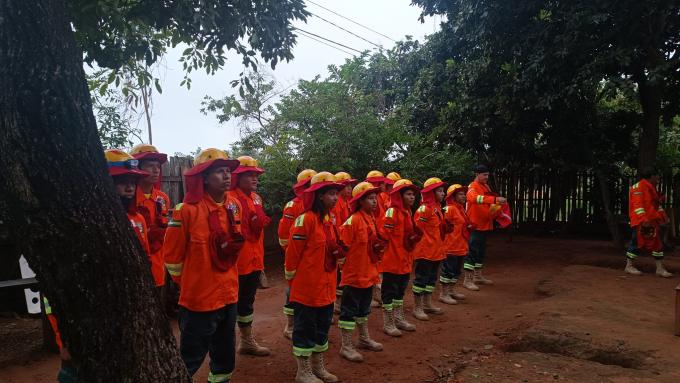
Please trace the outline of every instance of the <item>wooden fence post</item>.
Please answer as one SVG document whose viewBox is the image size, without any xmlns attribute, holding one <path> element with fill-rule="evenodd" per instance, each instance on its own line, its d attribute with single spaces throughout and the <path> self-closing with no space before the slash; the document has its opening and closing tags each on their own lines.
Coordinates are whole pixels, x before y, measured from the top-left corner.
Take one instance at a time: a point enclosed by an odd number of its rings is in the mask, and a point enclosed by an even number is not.
<svg viewBox="0 0 680 383">
<path fill-rule="evenodd" d="M 680 285 L 678 285 L 675 289 L 676 296 L 675 309 L 675 334 L 676 336 L 680 336 Z"/>
</svg>

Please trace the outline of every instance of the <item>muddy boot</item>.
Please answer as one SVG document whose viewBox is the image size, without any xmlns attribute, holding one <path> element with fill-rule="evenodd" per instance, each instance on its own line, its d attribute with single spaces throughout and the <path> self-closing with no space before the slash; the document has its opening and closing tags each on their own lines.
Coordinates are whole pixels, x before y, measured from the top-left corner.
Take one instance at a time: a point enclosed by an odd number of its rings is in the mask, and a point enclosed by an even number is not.
<svg viewBox="0 0 680 383">
<path fill-rule="evenodd" d="M 311 357 L 312 371 L 314 375 L 320 379 L 325 383 L 334 383 L 340 381 L 337 377 L 326 370 L 324 360 L 323 353 L 313 353 Z"/>
<path fill-rule="evenodd" d="M 469 290 L 474 291 L 478 291 L 481 289 L 475 284 L 474 279 L 473 272 L 471 271 L 465 270 L 464 273 L 464 278 L 463 287 Z"/>
<path fill-rule="evenodd" d="M 432 301 L 432 293 L 425 293 L 423 297 L 424 297 L 424 303 L 423 308 L 425 313 L 428 314 L 432 314 L 439 315 L 443 314 L 443 310 L 441 308 L 433 306 Z"/>
<path fill-rule="evenodd" d="M 403 334 L 397 328 L 395 324 L 395 313 L 391 310 L 383 309 L 383 332 L 388 335 L 394 337 L 399 337 Z"/>
<path fill-rule="evenodd" d="M 267 356 L 271 354 L 270 350 L 268 348 L 260 346 L 256 341 L 253 336 L 252 331 L 252 326 L 249 326 L 240 328 L 240 342 L 238 350 L 239 354 L 258 356 Z"/>
<path fill-rule="evenodd" d="M 664 266 L 662 260 L 656 260 L 656 275 L 660 277 L 667 278 L 669 278 L 673 276 L 673 274 L 667 271 Z"/>
<path fill-rule="evenodd" d="M 429 320 L 429 316 L 424 312 L 424 295 L 415 295 L 414 298 L 415 304 L 413 312 L 413 315 L 416 319 L 424 321 L 428 321 Z"/>
<path fill-rule="evenodd" d="M 358 323 L 359 333 L 359 339 L 358 348 L 362 349 L 366 349 L 372 351 L 383 351 L 383 345 L 371 339 L 369 331 L 367 322 L 362 323 Z"/>
<path fill-rule="evenodd" d="M 475 284 L 480 285 L 494 285 L 493 281 L 488 279 L 483 276 L 481 268 L 476 268 L 474 272 L 474 275 L 473 280 Z"/>
<path fill-rule="evenodd" d="M 297 366 L 297 371 L 294 382 L 297 383 L 323 383 L 323 381 L 317 378 L 312 371 L 310 357 L 296 356 Z"/>
<path fill-rule="evenodd" d="M 456 282 L 455 282 L 451 284 L 449 290 L 449 294 L 453 299 L 458 300 L 465 300 L 466 298 L 466 296 L 464 294 L 456 292 L 454 289 L 456 284 Z"/>
<path fill-rule="evenodd" d="M 352 362 L 363 362 L 363 357 L 354 347 L 352 338 L 353 334 L 353 330 L 345 329 L 341 329 L 341 343 L 340 356 Z"/>
<path fill-rule="evenodd" d="M 440 293 L 439 297 L 439 301 L 443 303 L 451 305 L 455 305 L 459 303 L 451 296 L 452 286 L 451 284 L 442 284 Z"/>
<path fill-rule="evenodd" d="M 405 317 L 404 313 L 404 309 L 403 304 L 399 306 L 394 306 L 394 312 L 393 310 L 394 319 L 394 323 L 397 329 L 409 332 L 412 332 L 416 330 L 416 326 L 408 322 Z"/>
<path fill-rule="evenodd" d="M 632 259 L 628 258 L 626 262 L 626 266 L 624 270 L 627 273 L 633 275 L 642 275 L 642 272 L 635 267 Z"/>
<path fill-rule="evenodd" d="M 267 277 L 263 269 L 263 271 L 261 271 L 258 281 L 258 289 L 268 289 L 270 286 Z"/>
<path fill-rule="evenodd" d="M 294 327 L 294 316 L 292 315 L 285 315 L 286 317 L 286 325 L 283 332 L 284 337 L 292 340 L 292 336 Z"/>
</svg>

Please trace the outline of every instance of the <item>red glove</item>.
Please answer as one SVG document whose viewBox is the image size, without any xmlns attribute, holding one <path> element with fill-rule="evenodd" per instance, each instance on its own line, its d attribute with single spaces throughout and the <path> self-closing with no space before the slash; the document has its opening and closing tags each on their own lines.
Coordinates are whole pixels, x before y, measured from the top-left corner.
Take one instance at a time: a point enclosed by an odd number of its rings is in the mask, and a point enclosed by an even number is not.
<svg viewBox="0 0 680 383">
<path fill-rule="evenodd" d="M 414 226 L 412 232 L 406 234 L 404 238 L 404 245 L 407 251 L 412 251 L 417 243 L 420 242 L 423 236 L 423 231 L 416 226 Z"/>
<path fill-rule="evenodd" d="M 166 230 L 165 228 L 158 227 L 154 227 L 149 230 L 147 235 L 151 254 L 155 253 L 161 249 L 163 244 Z"/>
<path fill-rule="evenodd" d="M 370 235 L 368 243 L 369 249 L 369 256 L 372 262 L 373 263 L 377 263 L 381 261 L 388 244 L 389 243 L 380 237 L 380 236 L 373 234 Z"/>
</svg>

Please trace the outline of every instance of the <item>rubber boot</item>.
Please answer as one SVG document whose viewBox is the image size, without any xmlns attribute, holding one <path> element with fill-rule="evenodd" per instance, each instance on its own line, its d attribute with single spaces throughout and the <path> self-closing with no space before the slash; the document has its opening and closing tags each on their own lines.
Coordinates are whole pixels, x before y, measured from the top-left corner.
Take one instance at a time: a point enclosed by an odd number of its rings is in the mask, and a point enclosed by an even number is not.
<svg viewBox="0 0 680 383">
<path fill-rule="evenodd" d="M 323 381 L 317 378 L 312 371 L 310 357 L 296 356 L 297 366 L 297 371 L 294 382 L 297 383 L 323 383 Z"/>
<path fill-rule="evenodd" d="M 267 356 L 271 354 L 270 350 L 268 348 L 260 346 L 254 338 L 252 331 L 252 326 L 240 327 L 240 342 L 238 350 L 239 354 L 258 356 Z"/>
<path fill-rule="evenodd" d="M 633 259 L 629 258 L 627 258 L 626 262 L 626 266 L 624 270 L 627 273 L 633 275 L 642 275 L 642 272 L 635 267 Z"/>
<path fill-rule="evenodd" d="M 388 335 L 394 337 L 400 337 L 402 334 L 396 326 L 395 323 L 395 311 L 383 309 L 383 332 Z"/>
<path fill-rule="evenodd" d="M 465 300 L 466 298 L 466 296 L 464 294 L 456 292 L 455 290 L 456 282 L 455 282 L 451 284 L 450 289 L 450 295 L 455 299 L 460 301 L 461 300 Z"/>
<path fill-rule="evenodd" d="M 425 313 L 428 314 L 432 314 L 439 315 L 443 314 L 443 310 L 441 308 L 433 306 L 432 301 L 432 293 L 425 293 L 424 296 L 424 303 L 423 308 Z"/>
<path fill-rule="evenodd" d="M 359 339 L 358 348 L 362 349 L 366 349 L 372 351 L 383 351 L 383 345 L 371 339 L 369 331 L 367 322 L 363 323 L 358 323 L 359 333 Z"/>
<path fill-rule="evenodd" d="M 399 306 L 394 306 L 394 310 L 393 312 L 394 318 L 394 322 L 397 329 L 405 331 L 410 332 L 416 331 L 416 326 L 408 322 L 405 317 L 404 313 L 404 309 L 403 305 Z"/>
<path fill-rule="evenodd" d="M 382 306 L 381 291 L 381 285 L 377 284 L 375 284 L 373 289 L 371 305 L 372 308 L 377 308 Z"/>
<path fill-rule="evenodd" d="M 473 280 L 475 284 L 480 285 L 494 285 L 493 281 L 488 279 L 483 276 L 481 268 L 475 268 Z"/>
<path fill-rule="evenodd" d="M 294 327 L 294 316 L 292 315 L 285 315 L 286 317 L 286 325 L 283 332 L 284 337 L 292 340 L 292 336 Z"/>
<path fill-rule="evenodd" d="M 452 285 L 448 283 L 447 284 L 443 284 L 441 285 L 441 289 L 439 297 L 439 301 L 443 303 L 451 305 L 455 305 L 459 303 L 451 296 L 452 288 L 451 290 Z"/>
<path fill-rule="evenodd" d="M 474 291 L 479 291 L 480 289 L 475 283 L 472 271 L 465 270 L 464 275 L 464 280 L 463 287 L 469 290 Z"/>
<path fill-rule="evenodd" d="M 312 371 L 315 376 L 320 379 L 325 383 L 334 383 L 339 381 L 338 377 L 326 370 L 324 360 L 323 353 L 313 353 L 311 357 Z"/>
<path fill-rule="evenodd" d="M 428 321 L 429 320 L 429 316 L 424 312 L 424 295 L 415 295 L 414 298 L 415 304 L 413 312 L 413 315 L 416 319 L 424 321 Z"/>
<path fill-rule="evenodd" d="M 353 336 L 353 330 L 345 329 L 341 329 L 341 343 L 340 356 L 352 362 L 363 362 L 363 357 L 354 347 L 352 338 Z"/>
<path fill-rule="evenodd" d="M 667 271 L 664 266 L 662 260 L 656 260 L 656 275 L 660 277 L 667 278 L 669 278 L 673 276 L 673 274 Z"/>
</svg>

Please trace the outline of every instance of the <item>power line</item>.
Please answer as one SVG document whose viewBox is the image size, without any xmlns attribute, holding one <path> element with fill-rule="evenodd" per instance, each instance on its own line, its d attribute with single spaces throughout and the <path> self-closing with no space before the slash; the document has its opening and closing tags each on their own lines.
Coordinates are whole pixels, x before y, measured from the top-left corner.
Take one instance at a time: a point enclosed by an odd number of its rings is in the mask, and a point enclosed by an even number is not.
<svg viewBox="0 0 680 383">
<path fill-rule="evenodd" d="M 358 35 L 353 32 L 342 27 L 322 17 L 311 12 L 310 13 L 311 15 L 320 19 L 325 22 L 330 24 L 354 36 L 375 46 L 380 49 L 384 48 L 382 46 L 375 43 L 363 37 Z"/>
<path fill-rule="evenodd" d="M 303 33 L 302 32 L 298 30 L 298 31 L 302 33 L 299 35 L 303 36 L 327 46 L 352 56 L 356 56 L 354 54 L 338 47 L 325 42 L 310 35 Z"/>
<path fill-rule="evenodd" d="M 356 52 L 360 54 L 364 53 L 363 52 L 359 50 L 340 43 L 311 32 L 309 32 L 300 28 L 295 27 L 293 28 L 297 30 L 308 34 L 321 39 L 337 45 L 342 47 Z"/>
<path fill-rule="evenodd" d="M 372 32 L 377 34 L 390 40 L 394 42 L 396 42 L 397 41 L 371 28 L 357 22 L 332 10 L 321 5 L 311 0 L 305 0 L 305 2 L 308 2 L 317 6 L 321 8 L 353 23 Z"/>
</svg>

